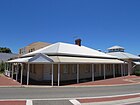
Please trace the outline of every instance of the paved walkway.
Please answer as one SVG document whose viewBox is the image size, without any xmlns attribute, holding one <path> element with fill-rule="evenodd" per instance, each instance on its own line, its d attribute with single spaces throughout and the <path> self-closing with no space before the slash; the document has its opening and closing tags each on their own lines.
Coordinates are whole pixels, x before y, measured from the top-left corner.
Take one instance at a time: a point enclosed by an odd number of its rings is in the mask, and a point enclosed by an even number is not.
<svg viewBox="0 0 140 105">
<path fill-rule="evenodd" d="M 0 86 L 20 86 L 20 83 L 18 82 L 17 81 L 5 76 L 5 75 L 0 74 Z"/>
<path fill-rule="evenodd" d="M 103 86 L 118 85 L 123 85 L 132 84 L 136 84 L 140 83 L 140 76 L 137 76 L 133 75 L 131 76 L 126 76 L 113 78 L 102 80 L 95 81 L 87 82 L 76 84 L 66 85 L 69 86 Z"/>
<path fill-rule="evenodd" d="M 102 98 L 95 98 L 81 99 L 77 99 L 81 104 L 82 105 L 133 105 L 134 103 L 134 105 L 138 103 L 140 103 L 140 94 L 135 94 L 137 95 L 133 95 L 119 96 L 106 97 Z"/>
<path fill-rule="evenodd" d="M 2 100 L 1 102 L 0 100 L 0 105 L 26 105 L 26 101 L 15 101 L 17 100 L 11 101 L 6 101 Z"/>
<path fill-rule="evenodd" d="M 87 82 L 76 84 L 64 85 L 64 87 L 67 86 L 110 86 L 115 85 L 113 86 L 118 85 L 124 85 L 139 84 L 140 82 L 140 76 L 130 75 L 132 76 L 127 76 L 112 78 L 103 80 L 99 80 L 95 81 Z M 22 85 L 18 82 L 17 81 L 5 76 L 6 75 L 0 75 L 0 86 L 20 86 Z M 30 85 L 28 86 L 35 87 L 33 86 L 37 87 L 36 86 L 38 87 L 39 86 L 40 88 L 41 84 L 40 86 L 38 85 Z M 49 85 L 46 85 L 47 88 Z"/>
</svg>

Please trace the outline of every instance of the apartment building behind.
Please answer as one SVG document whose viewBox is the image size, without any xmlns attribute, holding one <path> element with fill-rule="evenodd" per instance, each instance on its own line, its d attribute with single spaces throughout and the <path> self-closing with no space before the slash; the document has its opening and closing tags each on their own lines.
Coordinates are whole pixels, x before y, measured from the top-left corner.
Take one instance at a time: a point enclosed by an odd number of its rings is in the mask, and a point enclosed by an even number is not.
<svg viewBox="0 0 140 105">
<path fill-rule="evenodd" d="M 33 43 L 28 45 L 24 47 L 19 49 L 19 56 L 26 54 L 30 52 L 32 52 L 39 49 L 49 45 L 51 44 L 44 42 L 35 42 Z"/>
</svg>

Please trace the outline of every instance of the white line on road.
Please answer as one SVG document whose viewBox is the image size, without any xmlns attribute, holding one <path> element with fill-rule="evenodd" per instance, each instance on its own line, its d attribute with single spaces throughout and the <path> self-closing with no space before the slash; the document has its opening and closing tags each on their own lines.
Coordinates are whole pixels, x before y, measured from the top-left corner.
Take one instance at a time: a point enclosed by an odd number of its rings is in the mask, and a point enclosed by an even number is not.
<svg viewBox="0 0 140 105">
<path fill-rule="evenodd" d="M 82 104 L 78 101 L 74 99 L 70 100 L 69 101 L 74 105 L 80 105 Z"/>
<path fill-rule="evenodd" d="M 26 105 L 33 105 L 32 100 L 26 100 Z"/>
</svg>

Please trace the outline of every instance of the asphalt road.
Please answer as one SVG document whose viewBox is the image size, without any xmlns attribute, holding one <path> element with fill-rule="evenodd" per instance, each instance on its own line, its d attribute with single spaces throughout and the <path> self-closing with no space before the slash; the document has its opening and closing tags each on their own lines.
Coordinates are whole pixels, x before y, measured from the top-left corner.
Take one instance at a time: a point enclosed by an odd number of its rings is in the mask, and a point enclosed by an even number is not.
<svg viewBox="0 0 140 105">
<path fill-rule="evenodd" d="M 116 95 L 127 94 L 136 93 L 140 93 L 140 84 L 136 84 L 138 85 L 121 86 L 116 86 L 98 87 L 51 87 L 47 88 L 43 87 L 39 88 L 29 87 L 15 88 L 17 87 L 11 88 L 4 88 L 0 87 L 0 99 L 44 99 L 61 98 L 69 98 L 86 97 L 90 97 L 105 96 Z"/>
</svg>

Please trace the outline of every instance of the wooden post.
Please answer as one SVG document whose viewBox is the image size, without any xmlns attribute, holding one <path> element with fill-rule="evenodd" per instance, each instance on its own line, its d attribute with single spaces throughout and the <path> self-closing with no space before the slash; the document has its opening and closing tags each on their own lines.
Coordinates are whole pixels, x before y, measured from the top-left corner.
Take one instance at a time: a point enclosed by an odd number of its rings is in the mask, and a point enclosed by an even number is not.
<svg viewBox="0 0 140 105">
<path fill-rule="evenodd" d="M 52 77 L 51 75 L 52 79 L 51 84 L 53 87 L 53 74 L 54 76 L 53 69 L 53 62 L 52 64 Z"/>
<path fill-rule="evenodd" d="M 92 64 L 92 81 L 94 81 L 94 64 Z"/>
<path fill-rule="evenodd" d="M 28 66 L 27 75 L 27 85 L 29 85 L 29 76 L 30 68 L 30 64 L 28 62 Z"/>
<path fill-rule="evenodd" d="M 23 73 L 23 64 L 21 64 L 21 79 L 20 80 L 22 86 Z"/>
<path fill-rule="evenodd" d="M 77 64 L 77 83 L 79 83 L 79 64 Z"/>
<path fill-rule="evenodd" d="M 105 67 L 105 63 L 104 65 L 104 80 L 106 77 L 105 73 L 106 74 L 105 70 L 106 72 Z"/>
<path fill-rule="evenodd" d="M 60 64 L 58 64 L 58 86 L 60 86 Z"/>
</svg>

